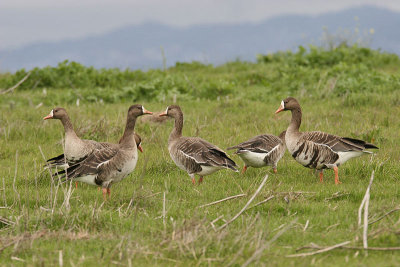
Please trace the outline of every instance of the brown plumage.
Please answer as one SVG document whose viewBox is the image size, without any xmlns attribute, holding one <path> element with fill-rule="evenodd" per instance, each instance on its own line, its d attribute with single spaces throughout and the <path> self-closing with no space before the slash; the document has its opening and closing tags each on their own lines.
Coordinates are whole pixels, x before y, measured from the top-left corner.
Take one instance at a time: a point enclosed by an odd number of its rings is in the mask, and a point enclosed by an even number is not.
<svg viewBox="0 0 400 267">
<path fill-rule="evenodd" d="M 320 170 L 320 181 L 323 182 L 323 169 L 329 168 L 334 169 L 335 175 L 335 182 L 336 184 L 340 183 L 338 176 L 338 167 L 351 158 L 360 156 L 366 153 L 373 153 L 365 150 L 371 148 L 379 149 L 375 145 L 356 139 L 338 136 L 316 131 L 312 132 L 300 132 L 299 129 L 301 122 L 302 114 L 300 105 L 296 99 L 292 97 L 289 97 L 282 101 L 281 104 L 276 113 L 283 111 L 290 110 L 292 114 L 292 118 L 288 128 L 287 129 L 285 139 L 288 150 L 295 160 L 306 167 Z"/>
<path fill-rule="evenodd" d="M 284 154 L 286 149 L 285 144 L 285 130 L 278 137 L 273 135 L 267 134 L 257 136 L 235 146 L 229 147 L 228 150 L 232 149 L 236 149 L 238 150 L 234 153 L 239 155 L 245 164 L 242 173 L 246 171 L 248 167 L 255 167 L 257 168 L 267 166 L 272 166 L 275 173 L 277 172 L 277 164 Z"/>
<path fill-rule="evenodd" d="M 235 162 L 229 158 L 225 152 L 216 146 L 198 137 L 182 137 L 183 119 L 183 114 L 179 106 L 173 105 L 168 107 L 164 113 L 160 114 L 160 116 L 168 116 L 175 119 L 175 125 L 170 135 L 168 142 L 168 149 L 171 157 L 177 166 L 187 172 L 192 179 L 192 183 L 195 184 L 195 174 L 200 175 L 199 183 L 202 183 L 203 176 L 211 174 L 220 169 L 226 168 L 237 171 Z"/>
<path fill-rule="evenodd" d="M 64 127 L 65 133 L 65 141 L 64 154 L 61 154 L 48 160 L 47 161 L 47 166 L 52 167 L 67 167 L 77 163 L 84 159 L 96 149 L 99 149 L 116 146 L 116 144 L 109 143 L 105 142 L 97 142 L 92 140 L 80 139 L 75 132 L 68 114 L 64 108 L 59 107 L 53 109 L 48 116 L 44 117 L 43 120 L 52 119 L 59 119 L 62 123 Z M 141 137 L 135 133 L 134 137 L 139 150 L 142 151 L 141 144 Z"/>
<path fill-rule="evenodd" d="M 58 175 L 65 174 L 61 179 L 65 178 L 68 180 L 72 179 L 78 181 L 84 182 L 89 184 L 101 186 L 103 189 L 103 195 L 105 198 L 105 194 L 110 194 L 110 187 L 112 184 L 120 181 L 133 171 L 136 166 L 137 160 L 138 159 L 136 143 L 134 139 L 134 129 L 137 117 L 146 114 L 150 114 L 152 113 L 146 110 L 142 105 L 132 105 L 128 111 L 127 121 L 124 133 L 119 143 L 109 147 L 105 147 L 101 149 L 96 149 L 83 160 L 67 169 L 57 173 Z"/>
</svg>

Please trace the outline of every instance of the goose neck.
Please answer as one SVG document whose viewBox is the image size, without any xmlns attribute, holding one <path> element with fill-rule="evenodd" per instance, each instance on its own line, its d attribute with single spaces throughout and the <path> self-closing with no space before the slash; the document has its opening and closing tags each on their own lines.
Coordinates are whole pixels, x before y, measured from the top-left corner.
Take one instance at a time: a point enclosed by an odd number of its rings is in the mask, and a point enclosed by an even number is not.
<svg viewBox="0 0 400 267">
<path fill-rule="evenodd" d="M 123 144 L 127 146 L 135 146 L 134 130 L 136 121 L 136 117 L 132 117 L 130 118 L 128 117 L 126 125 L 123 136 L 122 137 L 120 140 L 120 144 Z"/>
<path fill-rule="evenodd" d="M 63 125 L 65 132 L 67 136 L 76 136 L 76 134 L 74 130 L 73 126 L 70 119 L 68 115 L 66 115 L 61 118 L 61 121 Z"/>
<path fill-rule="evenodd" d="M 176 116 L 175 119 L 174 127 L 170 135 L 169 140 L 174 140 L 180 138 L 182 136 L 183 122 L 183 114 L 181 113 Z"/>
<path fill-rule="evenodd" d="M 296 108 L 291 110 L 292 116 L 290 124 L 288 128 L 288 132 L 298 132 L 301 124 L 302 114 L 301 108 L 299 107 Z"/>
</svg>

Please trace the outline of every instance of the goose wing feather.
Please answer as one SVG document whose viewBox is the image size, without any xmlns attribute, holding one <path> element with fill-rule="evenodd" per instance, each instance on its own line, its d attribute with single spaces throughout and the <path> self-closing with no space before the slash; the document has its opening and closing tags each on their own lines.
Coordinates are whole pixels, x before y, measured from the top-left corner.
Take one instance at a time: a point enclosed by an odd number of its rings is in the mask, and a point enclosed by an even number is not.
<svg viewBox="0 0 400 267">
<path fill-rule="evenodd" d="M 371 144 L 369 144 L 364 141 L 356 139 L 351 138 L 341 137 L 317 131 L 307 132 L 303 133 L 303 138 L 306 140 L 311 141 L 315 143 L 325 145 L 331 148 L 335 152 L 363 151 L 367 148 L 370 148 Z"/>
<path fill-rule="evenodd" d="M 118 152 L 118 148 L 114 146 L 109 146 L 102 149 L 98 149 L 94 151 L 86 158 L 80 162 L 70 167 L 66 170 L 56 173 L 58 174 L 62 174 L 66 172 L 67 174 L 67 179 L 72 179 L 78 177 L 89 175 L 98 174 L 107 168 L 113 158 Z"/>
<path fill-rule="evenodd" d="M 277 147 L 277 145 L 281 144 L 282 140 L 278 137 L 273 135 L 265 134 L 263 135 L 259 135 L 250 139 L 249 140 L 232 147 L 229 147 L 228 150 L 231 149 L 238 149 L 238 153 L 241 150 L 245 150 L 257 153 L 268 153 L 270 152 Z"/>
<path fill-rule="evenodd" d="M 191 158 L 198 164 L 208 166 L 218 166 L 227 167 L 233 169 L 237 166 L 235 162 L 228 157 L 226 153 L 216 146 L 200 138 L 184 138 L 183 141 L 178 144 L 177 149 L 183 153 L 187 157 Z"/>
</svg>

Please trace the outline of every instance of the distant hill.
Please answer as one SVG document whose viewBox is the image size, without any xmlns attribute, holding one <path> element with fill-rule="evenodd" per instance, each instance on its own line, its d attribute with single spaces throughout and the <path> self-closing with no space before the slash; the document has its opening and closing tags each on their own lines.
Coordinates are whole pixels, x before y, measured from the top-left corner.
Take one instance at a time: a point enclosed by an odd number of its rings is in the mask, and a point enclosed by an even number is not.
<svg viewBox="0 0 400 267">
<path fill-rule="evenodd" d="M 185 28 L 177 28 L 155 23 L 150 23 L 134 26 L 129 26 L 101 35 L 74 40 L 69 40 L 53 43 L 40 43 L 13 50 L 0 51 L 0 71 L 14 71 L 21 68 L 28 69 L 39 66 L 54 65 L 63 60 L 77 61 L 85 65 L 101 68 L 115 67 L 137 69 L 158 68 L 162 67 L 162 55 L 160 46 L 164 49 L 168 67 L 179 61 L 199 61 L 205 63 L 220 64 L 230 60 L 240 59 L 254 61 L 257 54 L 283 50 L 294 49 L 300 45 L 313 44 L 320 45 L 324 26 L 332 33 L 345 29 L 352 31 L 359 25 L 360 35 L 365 31 L 375 29 L 370 43 L 370 47 L 400 54 L 400 35 L 398 34 L 400 26 L 400 13 L 395 12 L 375 7 L 368 6 L 350 9 L 334 13 L 328 13 L 316 16 L 286 15 L 269 19 L 257 24 L 248 23 L 235 25 L 206 25 L 192 26 Z"/>
</svg>

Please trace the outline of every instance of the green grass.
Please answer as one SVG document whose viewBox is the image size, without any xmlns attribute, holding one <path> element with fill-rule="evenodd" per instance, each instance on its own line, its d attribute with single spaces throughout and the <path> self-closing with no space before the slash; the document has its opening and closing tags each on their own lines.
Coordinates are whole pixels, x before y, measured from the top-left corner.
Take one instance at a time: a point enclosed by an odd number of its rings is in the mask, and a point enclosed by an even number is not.
<svg viewBox="0 0 400 267">
<path fill-rule="evenodd" d="M 278 174 L 273 174 L 269 168 L 255 169 L 249 168 L 245 175 L 223 170 L 206 177 L 200 186 L 193 186 L 188 175 L 175 166 L 168 154 L 167 140 L 174 123 L 170 121 L 162 125 L 137 122 L 136 130 L 143 138 L 144 153 L 139 155 L 138 165 L 132 174 L 111 188 L 112 193 L 110 201 L 103 202 L 102 195 L 95 187 L 82 184 L 76 190 L 73 184 L 53 183 L 48 173 L 42 170 L 44 159 L 57 155 L 62 151 L 63 130 L 60 122 L 41 120 L 55 106 L 64 106 L 67 110 L 80 137 L 102 141 L 117 142 L 121 136 L 128 107 L 133 103 L 131 98 L 119 98 L 115 101 L 96 102 L 83 97 L 78 108 L 75 104 L 77 94 L 89 93 L 90 89 L 48 89 L 45 95 L 41 90 L 23 90 L 0 97 L 0 216 L 10 221 L 10 225 L 0 222 L 0 256 L 2 265 L 58 265 L 61 252 L 64 266 L 122 265 L 129 266 L 165 265 L 169 266 L 208 265 L 240 266 L 253 256 L 252 266 L 334 266 L 351 265 L 386 266 L 397 265 L 400 260 L 399 252 L 360 251 L 340 249 L 305 258 L 288 258 L 284 256 L 296 253 L 296 249 L 314 243 L 324 247 L 350 240 L 352 246 L 362 246 L 362 230 L 357 227 L 357 211 L 367 188 L 371 172 L 375 169 L 375 179 L 372 186 L 369 213 L 372 220 L 397 207 L 400 201 L 399 165 L 398 161 L 400 94 L 398 90 L 399 70 L 383 65 L 362 70 L 352 65 L 338 75 L 330 65 L 321 70 L 314 66 L 293 68 L 294 73 L 284 72 L 284 65 L 255 64 L 235 62 L 223 66 L 199 71 L 183 64 L 169 70 L 169 75 L 186 75 L 198 88 L 216 77 L 221 84 L 232 83 L 232 91 L 212 99 L 178 96 L 178 102 L 185 114 L 184 135 L 201 137 L 224 149 L 261 133 L 278 134 L 288 127 L 290 113 L 273 114 L 283 98 L 290 95 L 299 99 L 304 113 L 301 131 L 316 130 L 372 141 L 381 148 L 376 154 L 351 160 L 338 169 L 342 184 L 335 186 L 333 171 L 325 171 L 325 183 L 320 184 L 314 173 L 298 164 L 287 153 L 278 165 Z M 370 247 L 390 247 L 399 245 L 400 213 L 394 213 L 368 227 L 368 241 Z M 223 230 L 215 231 L 211 222 L 220 217 L 214 224 L 216 229 L 241 210 L 259 186 L 265 175 L 269 175 L 267 182 L 250 206 L 274 195 L 273 199 L 244 213 Z M 151 111 L 163 111 L 172 101 L 173 92 L 162 99 L 138 101 Z M 198 206 L 231 196 L 244 193 L 246 196 L 203 208 Z M 165 192 L 166 216 L 163 221 L 163 196 Z M 103 92 L 109 95 L 120 92 L 116 88 Z M 238 165 L 244 166 L 239 157 L 231 154 Z M 69 190 L 73 190 L 70 199 L 66 200 Z M 332 89 L 332 79 L 338 80 Z"/>
</svg>

